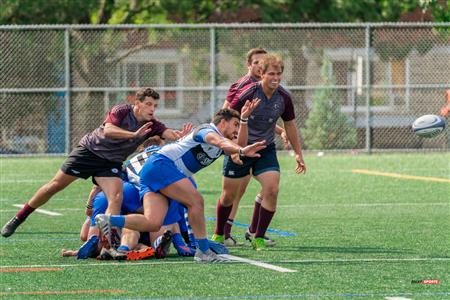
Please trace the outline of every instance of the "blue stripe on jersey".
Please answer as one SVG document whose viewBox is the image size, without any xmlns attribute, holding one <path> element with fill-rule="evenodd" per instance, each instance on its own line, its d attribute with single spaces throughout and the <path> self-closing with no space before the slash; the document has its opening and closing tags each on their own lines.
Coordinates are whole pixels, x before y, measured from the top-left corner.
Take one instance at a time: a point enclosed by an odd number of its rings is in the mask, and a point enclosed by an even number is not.
<svg viewBox="0 0 450 300">
<path fill-rule="evenodd" d="M 219 133 L 217 132 L 211 128 L 204 128 L 200 130 L 193 136 L 194 141 L 201 143 L 206 143 L 206 142 L 205 138 L 208 133 L 212 132 Z"/>
<path fill-rule="evenodd" d="M 188 151 L 182 155 L 182 160 L 185 166 L 190 172 L 194 174 L 195 173 L 203 167 L 197 162 L 197 161 L 194 156 L 194 154 L 192 151 Z"/>
</svg>

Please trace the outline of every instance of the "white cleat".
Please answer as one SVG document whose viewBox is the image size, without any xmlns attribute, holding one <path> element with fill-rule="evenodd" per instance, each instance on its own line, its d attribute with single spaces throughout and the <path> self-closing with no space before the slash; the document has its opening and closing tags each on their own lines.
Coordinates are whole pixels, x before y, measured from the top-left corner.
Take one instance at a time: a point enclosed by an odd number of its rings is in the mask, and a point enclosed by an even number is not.
<svg viewBox="0 0 450 300">
<path fill-rule="evenodd" d="M 215 253 L 209 249 L 204 252 L 200 251 L 200 249 L 197 249 L 194 257 L 194 261 L 200 263 L 227 263 L 232 261 L 228 259 L 220 256 Z"/>
</svg>

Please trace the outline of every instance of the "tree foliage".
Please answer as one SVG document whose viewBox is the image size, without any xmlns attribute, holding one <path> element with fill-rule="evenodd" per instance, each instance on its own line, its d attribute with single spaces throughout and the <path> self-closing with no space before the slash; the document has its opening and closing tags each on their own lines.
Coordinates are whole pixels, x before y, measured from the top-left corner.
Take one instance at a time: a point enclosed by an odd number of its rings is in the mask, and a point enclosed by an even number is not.
<svg viewBox="0 0 450 300">
<path fill-rule="evenodd" d="M 373 22 L 398 21 L 403 13 L 415 11 L 419 8 L 424 9 L 430 9 L 433 21 L 450 21 L 449 9 L 450 5 L 450 0 L 363 0 L 359 1 L 341 0 L 308 1 L 288 0 L 200 0 L 196 1 L 188 0 L 94 0 L 84 1 L 62 0 L 0 0 L 0 24 L 115 24 L 132 23 L 136 24 L 151 23 L 184 23 L 269 22 Z"/>
<path fill-rule="evenodd" d="M 313 97 L 313 105 L 305 124 L 306 128 L 302 130 L 305 143 L 309 149 L 316 149 L 320 150 L 327 149 L 350 149 L 356 146 L 357 138 L 356 128 L 348 121 L 347 115 L 341 112 L 341 100 L 335 90 L 328 89 L 320 89 L 315 91 Z M 321 71 L 321 75 L 325 85 L 330 87 L 335 85 L 335 80 L 330 74 L 331 63 L 325 58 Z"/>
</svg>

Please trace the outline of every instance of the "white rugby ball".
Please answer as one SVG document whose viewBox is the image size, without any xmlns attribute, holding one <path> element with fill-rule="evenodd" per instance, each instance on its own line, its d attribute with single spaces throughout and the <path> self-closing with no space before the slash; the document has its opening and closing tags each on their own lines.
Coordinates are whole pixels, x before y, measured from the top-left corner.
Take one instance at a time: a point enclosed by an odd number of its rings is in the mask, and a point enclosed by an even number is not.
<svg viewBox="0 0 450 300">
<path fill-rule="evenodd" d="M 420 117 L 415 120 L 412 126 L 412 131 L 417 135 L 421 137 L 430 138 L 435 136 L 441 133 L 445 128 L 446 124 L 444 118 L 436 115 L 425 115 Z"/>
</svg>

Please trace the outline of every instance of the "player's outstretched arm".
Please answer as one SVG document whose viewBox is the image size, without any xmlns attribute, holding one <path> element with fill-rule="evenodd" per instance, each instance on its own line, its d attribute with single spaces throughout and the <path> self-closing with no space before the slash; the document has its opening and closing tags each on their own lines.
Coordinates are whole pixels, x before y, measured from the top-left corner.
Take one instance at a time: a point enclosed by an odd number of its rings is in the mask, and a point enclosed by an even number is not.
<svg viewBox="0 0 450 300">
<path fill-rule="evenodd" d="M 176 140 L 183 137 L 191 132 L 193 128 L 193 124 L 191 123 L 185 123 L 187 124 L 183 124 L 183 126 L 182 130 L 167 129 L 163 132 L 162 137 L 165 139 L 172 140 Z"/>
<path fill-rule="evenodd" d="M 106 137 L 116 139 L 126 138 L 130 138 L 130 139 L 139 137 L 147 135 L 151 130 L 151 128 L 152 122 L 147 122 L 149 123 L 146 123 L 142 126 L 135 132 L 125 130 L 111 123 L 107 123 L 105 124 L 104 133 Z"/>
<path fill-rule="evenodd" d="M 223 137 L 218 134 L 214 132 L 209 132 L 205 137 L 205 141 L 209 144 L 217 147 L 222 149 L 227 155 L 231 155 L 237 153 L 238 153 L 242 156 L 254 157 L 258 157 L 260 156 L 257 152 L 265 148 L 266 148 L 265 141 L 261 141 L 247 146 L 246 147 L 242 147 L 228 139 Z"/>
</svg>

